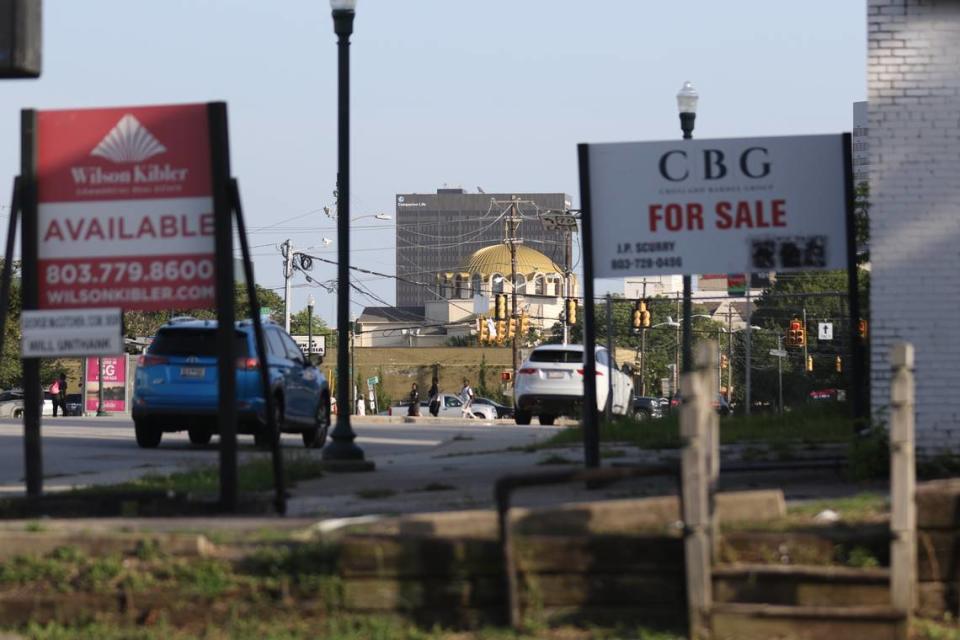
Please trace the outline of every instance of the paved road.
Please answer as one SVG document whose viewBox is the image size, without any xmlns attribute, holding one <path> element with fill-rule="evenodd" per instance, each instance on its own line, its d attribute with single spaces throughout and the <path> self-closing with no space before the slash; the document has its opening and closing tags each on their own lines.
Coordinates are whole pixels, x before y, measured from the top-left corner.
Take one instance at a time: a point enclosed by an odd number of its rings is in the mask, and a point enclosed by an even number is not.
<svg viewBox="0 0 960 640">
<path fill-rule="evenodd" d="M 132 422 L 127 416 L 45 418 L 42 427 L 44 482 L 46 492 L 80 485 L 116 483 L 145 473 L 167 473 L 197 465 L 216 465 L 218 461 L 217 438 L 208 446 L 198 447 L 190 444 L 185 432 L 165 435 L 159 448 L 152 450 L 139 449 L 135 441 Z M 369 458 L 382 465 L 393 459 L 409 459 L 408 454 L 428 456 L 450 442 L 458 442 L 460 450 L 491 451 L 520 446 L 548 436 L 557 430 L 552 427 L 519 427 L 515 425 L 436 420 L 418 424 L 377 422 L 373 419 L 358 418 L 355 423 L 359 444 Z M 0 495 L 23 493 L 24 487 L 22 422 L 13 420 L 0 420 Z M 257 455 L 250 436 L 240 436 L 240 456 Z M 303 451 L 299 435 L 285 435 L 282 442 L 285 449 Z M 311 451 L 311 455 L 320 455 L 320 451 Z"/>
</svg>

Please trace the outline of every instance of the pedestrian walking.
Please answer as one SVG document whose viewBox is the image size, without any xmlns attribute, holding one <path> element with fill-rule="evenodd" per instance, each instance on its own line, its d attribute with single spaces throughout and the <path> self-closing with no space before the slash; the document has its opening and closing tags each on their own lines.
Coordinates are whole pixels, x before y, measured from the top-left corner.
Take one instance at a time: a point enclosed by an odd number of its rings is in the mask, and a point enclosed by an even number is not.
<svg viewBox="0 0 960 640">
<path fill-rule="evenodd" d="M 59 407 L 61 411 L 61 415 L 65 416 L 65 400 L 67 383 L 65 373 L 60 373 L 59 377 L 50 385 L 49 390 L 51 397 L 53 408 L 53 416 L 56 417 L 58 408 Z"/>
<path fill-rule="evenodd" d="M 463 386 L 460 393 L 460 397 L 462 402 L 461 417 L 468 418 L 474 418 L 472 410 L 472 404 L 474 397 L 474 393 L 471 387 L 470 387 L 468 379 L 464 378 L 463 381 Z"/>
<path fill-rule="evenodd" d="M 434 417 L 438 416 L 440 408 L 440 390 L 438 382 L 438 378 L 434 377 L 432 380 L 432 384 L 429 390 L 429 411 Z"/>
<path fill-rule="evenodd" d="M 409 399 L 408 416 L 416 417 L 420 417 L 420 397 L 417 383 L 413 382 L 411 388 L 409 395 Z"/>
</svg>

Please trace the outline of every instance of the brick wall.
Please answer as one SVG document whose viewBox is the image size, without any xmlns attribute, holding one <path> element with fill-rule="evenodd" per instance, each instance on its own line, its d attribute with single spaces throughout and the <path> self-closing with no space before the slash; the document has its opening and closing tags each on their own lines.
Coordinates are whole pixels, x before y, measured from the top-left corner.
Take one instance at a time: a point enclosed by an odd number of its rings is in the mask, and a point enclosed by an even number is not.
<svg viewBox="0 0 960 640">
<path fill-rule="evenodd" d="M 960 308 L 960 58 L 960 3 L 953 0 L 868 0 L 868 78 L 871 208 L 872 291 L 871 296 L 872 392 L 874 411 L 882 410 L 889 398 L 889 350 L 896 341 L 906 340 L 915 344 L 917 357 L 917 439 L 921 452 L 951 449 L 960 453 L 960 340 L 955 329 Z"/>
</svg>

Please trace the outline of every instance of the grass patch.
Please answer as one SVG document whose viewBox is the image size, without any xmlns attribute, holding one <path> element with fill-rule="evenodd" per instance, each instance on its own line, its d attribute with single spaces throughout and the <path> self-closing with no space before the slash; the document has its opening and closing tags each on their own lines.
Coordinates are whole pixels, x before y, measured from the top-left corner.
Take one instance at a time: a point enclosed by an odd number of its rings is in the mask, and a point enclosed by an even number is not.
<svg viewBox="0 0 960 640">
<path fill-rule="evenodd" d="M 866 523 L 877 522 L 889 516 L 889 500 L 886 495 L 874 493 L 862 493 L 853 496 L 840 498 L 817 500 L 788 507 L 788 518 L 811 520 L 818 514 L 825 510 L 830 509 L 837 512 L 844 523 Z"/>
<path fill-rule="evenodd" d="M 217 494 L 219 490 L 219 468 L 215 466 L 203 466 L 187 471 L 168 474 L 147 474 L 137 479 L 113 485 L 100 485 L 73 490 L 80 494 L 98 493 L 156 491 L 197 494 Z M 273 489 L 273 462 L 268 456 L 245 461 L 238 466 L 238 483 L 241 492 L 265 492 Z M 286 485 L 290 487 L 300 481 L 317 478 L 323 476 L 323 465 L 321 460 L 305 453 L 284 454 L 283 468 Z"/>
<path fill-rule="evenodd" d="M 954 622 L 947 620 L 941 621 L 916 618 L 912 621 L 911 628 L 911 633 L 910 637 L 915 640 L 960 640 L 960 627 Z"/>
<path fill-rule="evenodd" d="M 471 631 L 451 631 L 440 628 L 424 629 L 398 618 L 374 615 L 340 615 L 320 619 L 288 615 L 270 620 L 256 620 L 229 617 L 221 622 L 187 630 L 176 629 L 164 621 L 151 627 L 143 627 L 96 622 L 68 625 L 53 623 L 43 625 L 34 623 L 15 631 L 32 640 L 183 640 L 201 637 L 210 640 L 290 640 L 322 637 L 326 640 L 611 640 L 615 638 L 632 638 L 638 640 L 682 640 L 683 635 L 640 627 L 628 626 L 614 629 L 565 627 L 536 629 L 524 633 L 501 628 L 487 627 Z"/>
<path fill-rule="evenodd" d="M 359 498 L 364 499 L 377 499 L 388 498 L 397 494 L 393 489 L 372 488 L 370 489 L 364 489 L 357 491 L 355 495 Z"/>
<path fill-rule="evenodd" d="M 831 407 L 806 407 L 785 413 L 783 416 L 767 414 L 720 418 L 720 444 L 764 443 L 776 444 L 782 448 L 778 453 L 789 455 L 786 445 L 792 443 L 811 444 L 851 442 L 855 430 L 846 405 L 839 404 Z M 678 416 L 674 414 L 658 420 L 639 422 L 627 417 L 618 417 L 609 422 L 602 422 L 600 428 L 600 441 L 605 442 L 618 442 L 632 444 L 642 449 L 675 449 L 681 447 Z M 582 427 L 577 426 L 560 431 L 548 440 L 531 446 L 542 449 L 554 446 L 579 445 L 584 441 Z"/>
<path fill-rule="evenodd" d="M 538 461 L 536 465 L 567 465 L 576 464 L 576 462 L 559 454 L 552 454 Z"/>
</svg>

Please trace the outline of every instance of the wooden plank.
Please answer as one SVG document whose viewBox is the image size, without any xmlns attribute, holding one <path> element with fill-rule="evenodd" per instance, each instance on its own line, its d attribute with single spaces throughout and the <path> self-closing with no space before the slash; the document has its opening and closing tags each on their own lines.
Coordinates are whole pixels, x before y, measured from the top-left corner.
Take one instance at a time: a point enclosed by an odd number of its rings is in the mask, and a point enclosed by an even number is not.
<svg viewBox="0 0 960 640">
<path fill-rule="evenodd" d="M 893 606 L 909 617 L 916 608 L 917 602 L 915 587 L 917 579 L 916 513 L 915 492 L 916 487 L 914 445 L 914 347 L 907 343 L 897 343 L 891 350 L 892 375 L 890 405 L 891 497 L 891 597 Z"/>
<path fill-rule="evenodd" d="M 708 421 L 707 412 L 712 410 L 701 373 L 696 371 L 682 375 L 681 381 L 681 394 L 684 399 L 680 412 L 680 430 L 684 443 L 681 460 L 683 513 L 686 535 L 684 543 L 688 609 L 688 623 L 691 638 L 699 638 L 705 636 L 708 630 L 709 612 L 712 604 L 711 587 L 711 567 L 712 547 L 709 536 L 710 521 L 708 499 Z"/>
<path fill-rule="evenodd" d="M 890 607 L 791 607 L 760 605 L 743 605 L 717 604 L 712 613 L 711 628 L 713 640 L 768 640 L 772 638 L 789 638 L 793 640 L 819 640 L 841 638 L 845 640 L 899 640 L 906 631 L 906 623 L 901 614 Z"/>
</svg>

